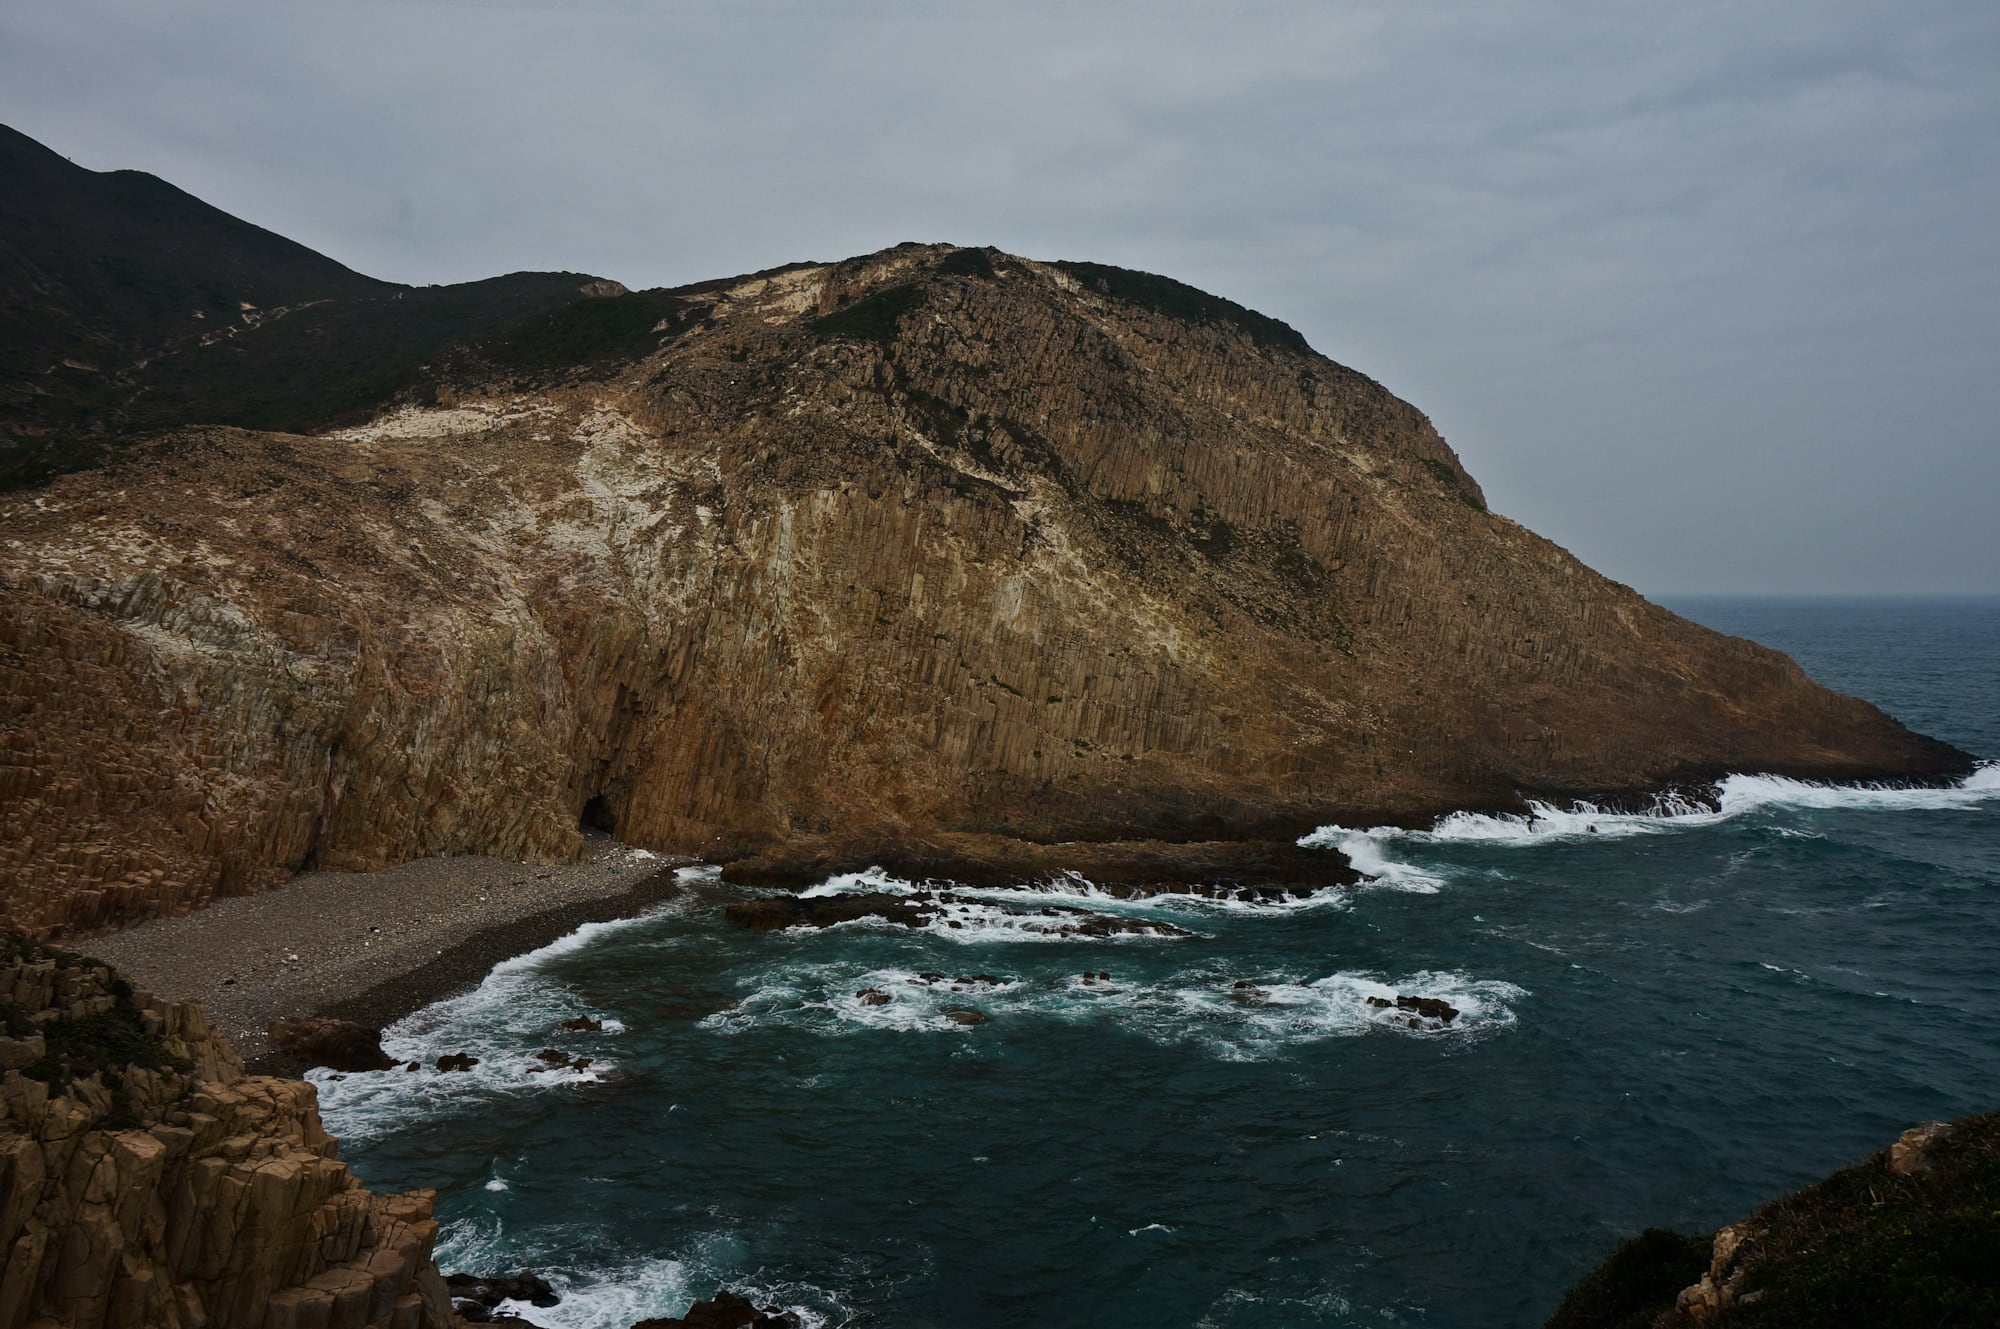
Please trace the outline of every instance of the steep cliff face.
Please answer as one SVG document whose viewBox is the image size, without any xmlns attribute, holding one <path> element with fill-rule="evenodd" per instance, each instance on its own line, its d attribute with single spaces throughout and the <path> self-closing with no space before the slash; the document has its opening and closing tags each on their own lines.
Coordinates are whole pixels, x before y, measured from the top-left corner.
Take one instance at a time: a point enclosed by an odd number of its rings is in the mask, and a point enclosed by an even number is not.
<svg viewBox="0 0 2000 1329">
<path fill-rule="evenodd" d="M 349 1175 L 319 1121 L 314 1088 L 303 1082 L 244 1076 L 236 1056 L 192 1004 L 163 1004 L 134 993 L 105 968 L 27 947 L 0 935 L 0 1076 L 0 1328 L 79 1326 L 127 1329 L 453 1329 L 459 1324 L 429 1253 L 436 1231 L 429 1192 L 375 1197 Z"/>
<path fill-rule="evenodd" d="M 643 310 L 651 330 L 578 368 L 562 329 L 456 354 L 409 403 L 364 427 L 312 438 L 215 430 L 174 435 L 120 466 L 0 501 L 0 867 L 17 927 L 88 930 L 266 885 L 302 864 L 362 868 L 422 855 L 477 851 L 548 860 L 575 852 L 579 817 L 609 825 L 633 844 L 723 857 L 772 846 L 974 833 L 1040 840 L 1278 836 L 1330 819 L 1408 819 L 1535 794 L 1631 792 L 1738 768 L 1832 777 L 1951 774 L 1966 758 L 1812 682 L 1785 656 L 1680 621 L 1497 514 L 1421 414 L 1367 379 L 1315 355 L 1284 326 L 1158 277 L 946 247 L 906 246 L 850 262 L 590 303 L 612 320 Z"/>
</svg>

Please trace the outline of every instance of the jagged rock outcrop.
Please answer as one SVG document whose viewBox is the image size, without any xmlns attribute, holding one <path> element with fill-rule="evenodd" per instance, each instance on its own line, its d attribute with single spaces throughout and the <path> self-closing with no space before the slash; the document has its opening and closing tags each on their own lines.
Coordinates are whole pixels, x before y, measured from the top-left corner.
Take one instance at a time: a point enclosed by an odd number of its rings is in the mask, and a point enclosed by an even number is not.
<svg viewBox="0 0 2000 1329">
<path fill-rule="evenodd" d="M 590 302 L 597 340 L 561 324 L 448 356 L 404 405 L 366 426 L 312 437 L 209 430 L 173 434 L 121 464 L 0 500 L 0 870 L 13 925 L 48 934 L 101 928 L 273 884 L 304 864 L 359 869 L 430 854 L 480 852 L 551 861 L 576 854 L 580 817 L 641 846 L 727 858 L 761 852 L 772 875 L 903 839 L 1206 840 L 1291 836 L 1321 821 L 1405 820 L 1536 796 L 1627 794 L 1742 768 L 1827 777 L 1946 775 L 1970 769 L 1964 755 L 1814 684 L 1783 655 L 1685 623 L 1495 513 L 1421 413 L 1362 376 L 1314 354 L 1284 325 L 1157 277 L 944 246 L 906 246 L 862 259 Z"/>
<path fill-rule="evenodd" d="M 443 1283 L 429 1257 L 436 1232 L 429 1191 L 377 1197 L 350 1175 L 320 1123 L 315 1091 L 307 1082 L 244 1076 L 235 1054 L 192 1003 L 163 1004 L 133 991 L 106 968 L 0 936 L 0 1070 L 0 1329 L 227 1329 L 457 1329 Z"/>
</svg>

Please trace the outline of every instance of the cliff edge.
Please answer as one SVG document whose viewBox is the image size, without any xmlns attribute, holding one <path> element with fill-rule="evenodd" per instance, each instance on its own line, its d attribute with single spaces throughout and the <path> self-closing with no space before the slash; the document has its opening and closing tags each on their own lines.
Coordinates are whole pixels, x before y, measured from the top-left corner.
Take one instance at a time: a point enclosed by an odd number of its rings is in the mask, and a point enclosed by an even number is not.
<svg viewBox="0 0 2000 1329">
<path fill-rule="evenodd" d="M 1281 839 L 1323 822 L 1417 821 L 1454 808 L 1512 808 L 1533 797 L 1629 795 L 1745 769 L 1819 778 L 1938 778 L 1968 771 L 1970 759 L 1814 682 L 1782 654 L 1680 620 L 1497 513 L 1423 414 L 1268 318 L 1162 277 L 943 245 L 905 245 L 858 259 L 579 302 L 444 353 L 368 424 L 310 436 L 205 428 L 158 435 L 110 466 L 0 499 L 0 870 L 9 925 L 46 936 L 100 929 L 272 885 L 303 866 L 361 869 L 438 853 L 573 858 L 585 823 L 637 845 L 765 866 L 847 861 L 899 843 L 948 861 L 955 843 Z"/>
<path fill-rule="evenodd" d="M 156 1002 L 95 963 L 0 935 L 0 1209 L 0 1328 L 87 1326 L 109 1329 L 455 1329 L 460 1324 L 429 1254 L 436 1232 L 429 1191 L 379 1197 L 364 1190 L 335 1155 L 336 1142 L 321 1128 L 314 1087 L 299 1081 L 244 1076 L 235 1054 L 193 1004 Z"/>
</svg>

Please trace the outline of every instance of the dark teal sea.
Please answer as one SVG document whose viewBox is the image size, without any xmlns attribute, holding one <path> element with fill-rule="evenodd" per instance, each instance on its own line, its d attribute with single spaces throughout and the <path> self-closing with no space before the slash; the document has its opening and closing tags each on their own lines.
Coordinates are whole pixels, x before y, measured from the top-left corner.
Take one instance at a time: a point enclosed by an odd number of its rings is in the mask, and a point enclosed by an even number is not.
<svg viewBox="0 0 2000 1329">
<path fill-rule="evenodd" d="M 1043 927 L 1047 890 L 991 891 L 936 930 L 852 925 L 809 934 L 739 932 L 719 917 L 735 891 L 698 872 L 685 899 L 656 916 L 596 927 L 498 968 L 479 991 L 412 1016 L 387 1041 L 410 1058 L 469 1051 L 483 1060 L 471 1073 L 321 1077 L 328 1124 L 370 1186 L 439 1188 L 446 1270 L 545 1273 L 568 1295 L 537 1323 L 620 1328 L 729 1286 L 835 1325 L 999 1329 L 1023 1326 L 1536 1326 L 1610 1245 L 1648 1224 L 1706 1230 L 1885 1145 L 1910 1123 L 2000 1108 L 2000 767 L 1949 791 L 1828 790 L 1748 774 L 1724 782 L 1718 811 L 1688 806 L 1648 817 L 1552 810 L 1532 821 L 1458 816 L 1423 834 L 1331 828 L 1317 835 L 1332 867 L 1352 860 L 1375 880 L 1280 906 L 1094 901 L 1085 882 L 1064 889 L 1100 907 L 1172 918 L 1197 937 L 1114 941 L 1055 939 Z M 1701 622 L 1788 650 L 1819 678 L 1986 758 L 2000 758 L 2000 600 L 1702 600 L 1671 605 Z M 1439 996 L 1463 1012 L 1448 1028 L 1411 1028 L 1368 997 Z M 527 1073 L 546 1046 L 594 1058 L 588 1070 Z M 603 1020 L 603 1034 L 563 1033 L 557 1022 L 583 1013 Z M 924 972 L 1002 980 L 960 988 L 916 981 Z M 986 1024 L 954 1023 L 950 1009 L 980 1010 Z"/>
</svg>

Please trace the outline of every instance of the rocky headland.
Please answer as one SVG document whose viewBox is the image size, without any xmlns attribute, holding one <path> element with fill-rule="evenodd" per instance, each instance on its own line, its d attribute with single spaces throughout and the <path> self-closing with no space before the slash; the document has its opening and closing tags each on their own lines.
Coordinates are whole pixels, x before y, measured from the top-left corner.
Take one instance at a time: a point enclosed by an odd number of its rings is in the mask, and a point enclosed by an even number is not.
<svg viewBox="0 0 2000 1329">
<path fill-rule="evenodd" d="M 314 1088 L 301 1081 L 244 1075 L 236 1054 L 193 1004 L 156 1001 L 102 965 L 0 933 L 0 1268 L 0 1327 L 89 1325 L 117 1329 L 452 1329 L 459 1323 L 430 1255 L 436 1232 L 429 1191 L 382 1197 L 366 1191 L 336 1157 L 336 1143 L 321 1127 Z"/>
<path fill-rule="evenodd" d="M 1496 513 L 1421 413 L 1263 316 L 1159 277 L 948 246 L 913 246 L 664 292 L 601 296 L 440 355 L 368 424 L 307 435 L 187 428 L 130 444 L 109 465 L 0 498 L 0 859 L 6 924 L 43 936 L 85 934 L 267 888 L 306 868 L 361 870 L 442 853 L 567 862 L 594 825 L 634 845 L 736 864 L 736 879 L 788 883 L 900 847 L 935 870 L 1060 871 L 1067 841 L 1132 845 L 1127 875 L 1169 885 L 1211 873 L 1217 842 L 1284 841 L 1321 822 L 1417 821 L 1454 808 L 1518 808 L 1524 796 L 1628 796 L 1742 769 L 1824 778 L 1936 778 L 1969 770 L 1967 757 L 1815 684 L 1784 655 L 1679 620 Z M 1297 879 L 1282 851 L 1239 885 Z"/>
</svg>

